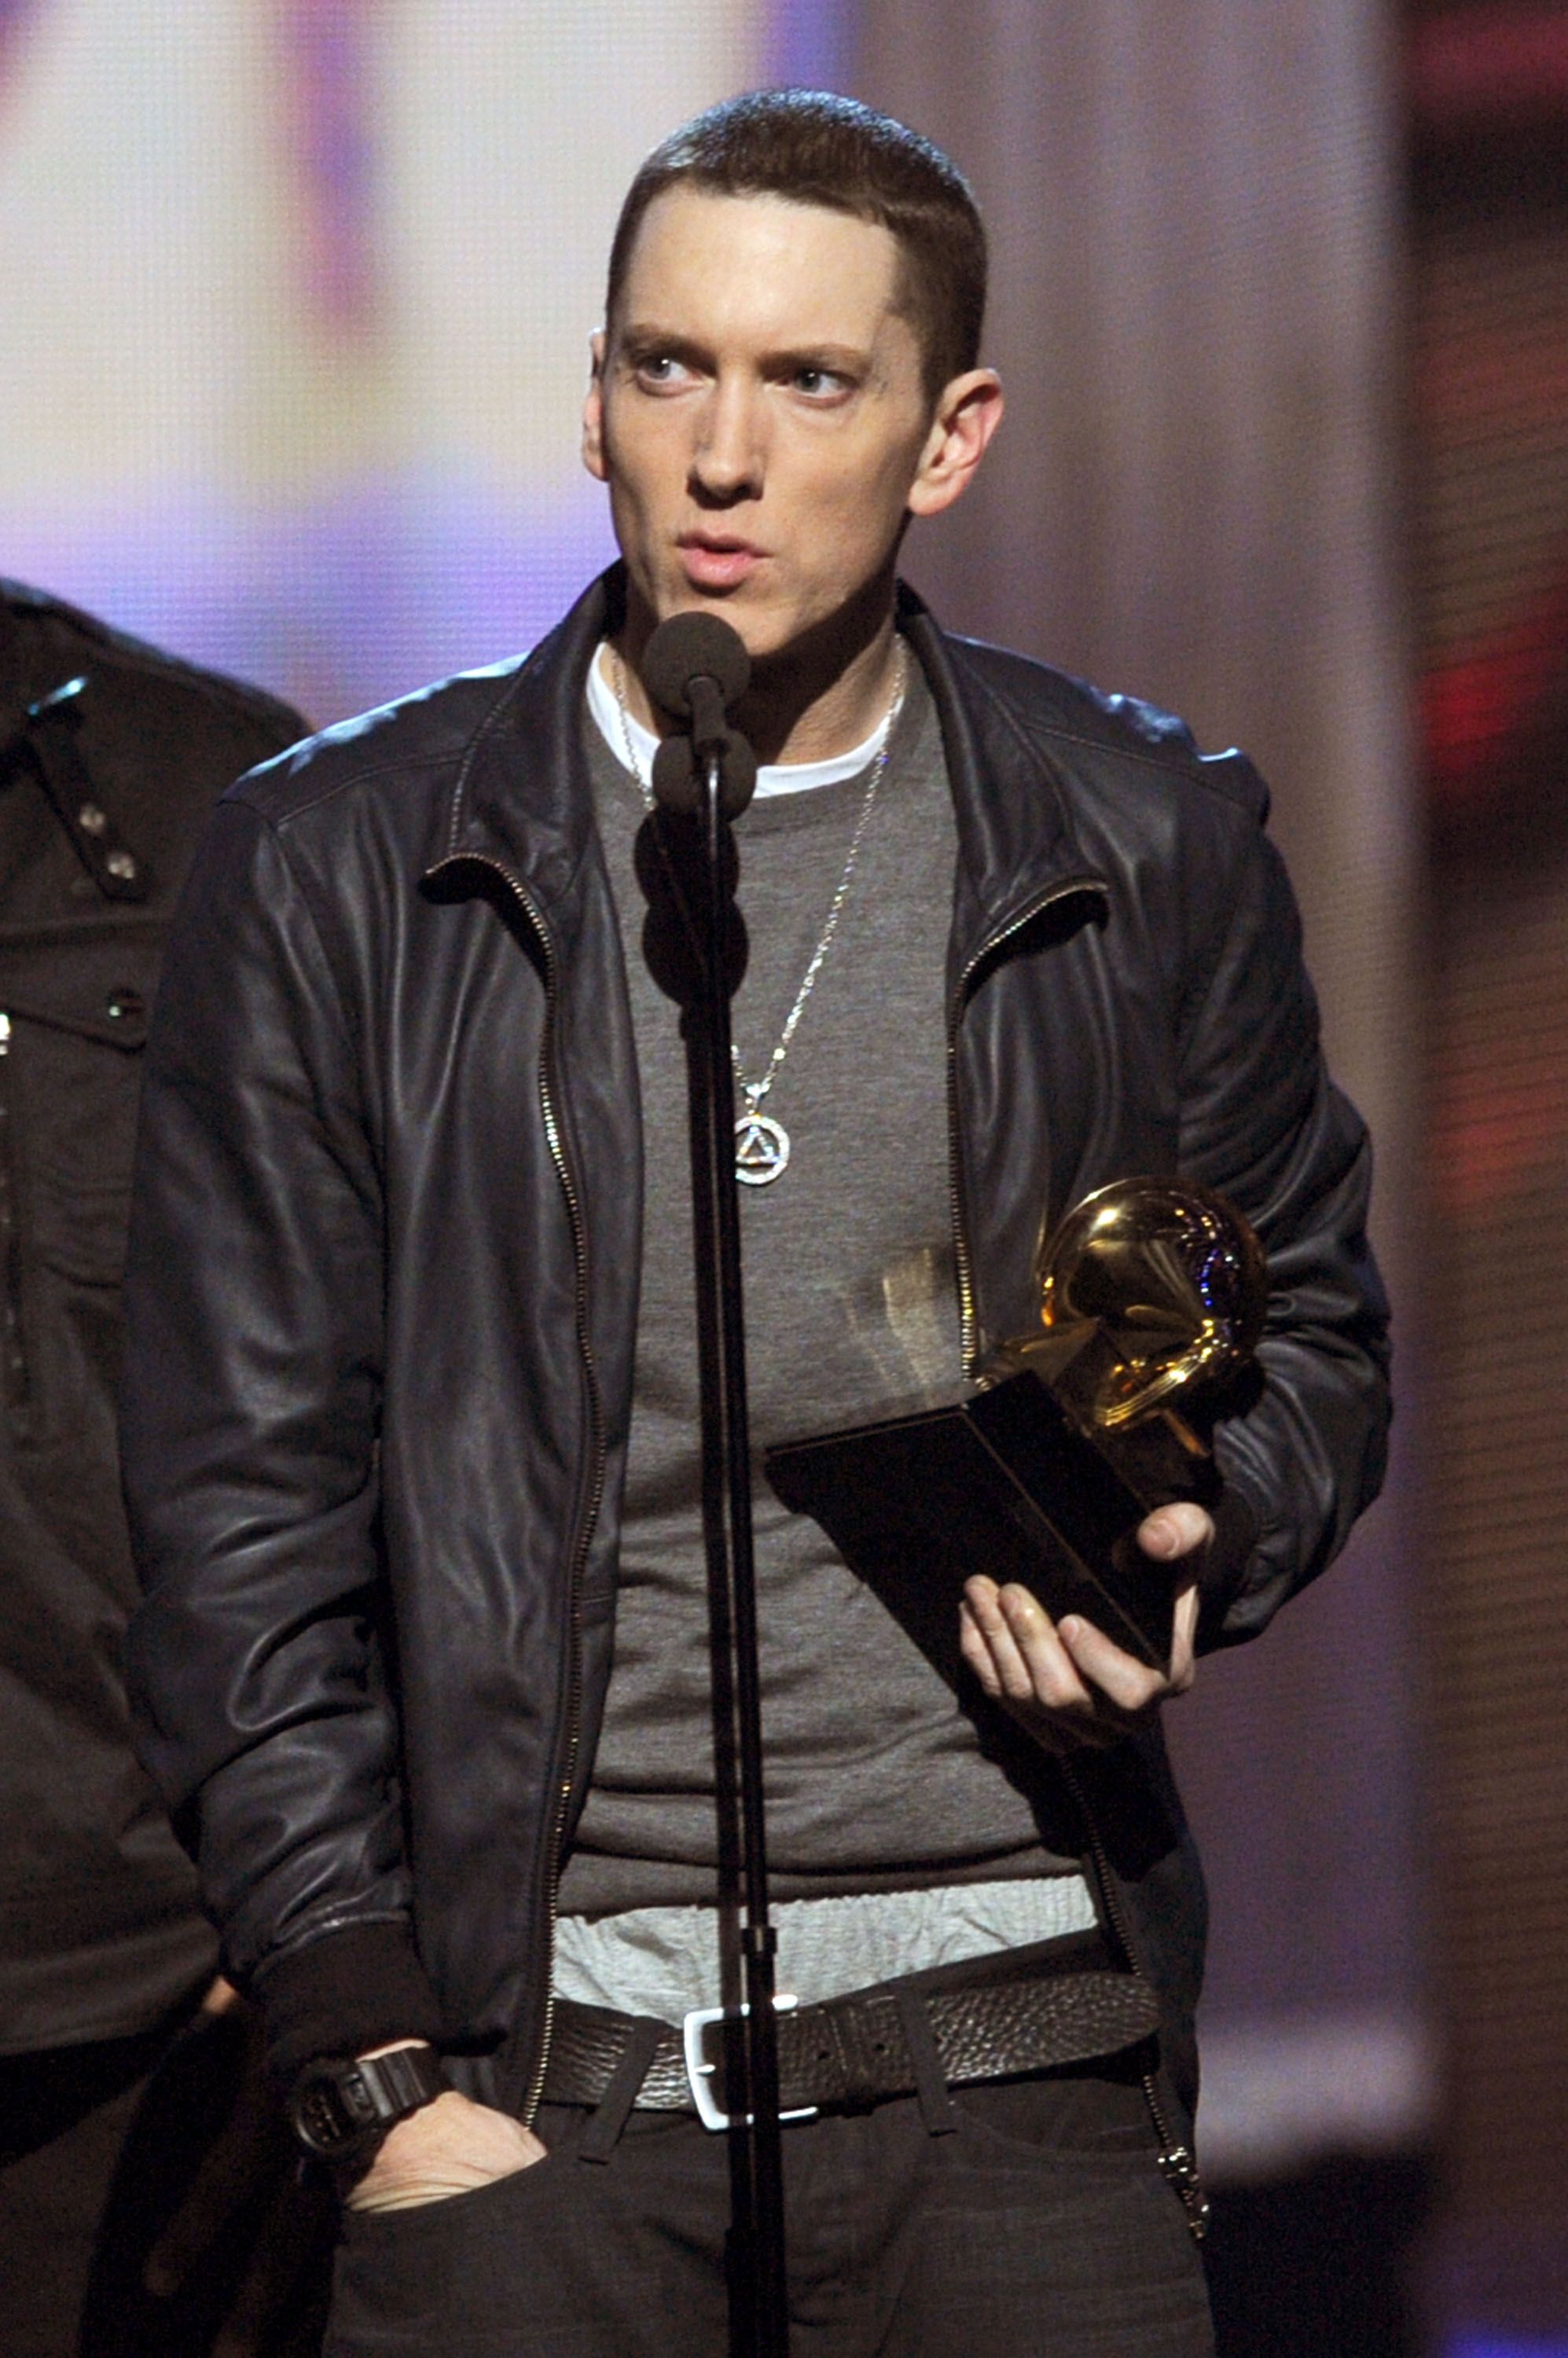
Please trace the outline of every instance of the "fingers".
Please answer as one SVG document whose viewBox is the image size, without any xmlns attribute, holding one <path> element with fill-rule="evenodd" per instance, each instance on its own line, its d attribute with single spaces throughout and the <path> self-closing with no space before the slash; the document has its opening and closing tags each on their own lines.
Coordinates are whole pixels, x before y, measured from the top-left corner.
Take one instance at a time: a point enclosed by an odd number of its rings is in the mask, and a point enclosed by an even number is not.
<svg viewBox="0 0 1568 2358">
<path fill-rule="evenodd" d="M 1001 1587 L 983 1574 L 968 1581 L 960 1606 L 960 1650 L 983 1689 L 1044 1745 L 1111 1743 L 1133 1729 L 1168 1696 L 1184 1692 L 1192 1685 L 1198 1598 L 1195 1582 L 1185 1580 L 1174 1595 L 1170 1668 L 1152 1667 L 1125 1650 L 1081 1615 L 1070 1615 L 1054 1624 L 1035 1598 L 1016 1583 Z"/>
<path fill-rule="evenodd" d="M 1011 1703 L 1041 1703 L 1051 1708 L 1089 1707 L 1091 1700 L 1048 1616 L 1031 1595 L 1014 1583 L 1000 1590 L 990 1579 L 979 1575 L 967 1585 L 964 1603 L 995 1682 L 987 1689 Z"/>
<path fill-rule="evenodd" d="M 985 1692 L 1022 1722 L 1038 1740 L 1053 1747 L 1058 1740 L 1096 1743 L 1110 1740 L 1111 1732 L 1098 1726 L 1096 1702 L 1048 1615 L 1029 1592 L 1014 1583 L 1002 1588 L 982 1574 L 968 1582 L 960 1609 L 960 1648 Z"/>
<path fill-rule="evenodd" d="M 1214 1536 L 1214 1522 L 1206 1511 L 1192 1501 L 1174 1501 L 1160 1508 L 1145 1518 L 1136 1535 L 1144 1552 L 1160 1561 L 1173 1561 L 1208 1544 Z"/>
<path fill-rule="evenodd" d="M 1077 1616 L 1067 1617 L 1060 1626 L 1061 1641 L 1085 1681 L 1096 1688 L 1117 1711 L 1131 1717 L 1146 1713 L 1171 1690 L 1166 1671 L 1146 1664 L 1123 1650 L 1094 1625 Z"/>
<path fill-rule="evenodd" d="M 1195 1642 L 1200 1604 L 1200 1595 L 1195 1581 L 1187 1581 L 1178 1589 L 1174 1602 L 1173 1631 L 1173 1645 L 1169 1683 L 1172 1693 L 1185 1693 L 1193 1686 L 1195 1671 Z"/>
</svg>

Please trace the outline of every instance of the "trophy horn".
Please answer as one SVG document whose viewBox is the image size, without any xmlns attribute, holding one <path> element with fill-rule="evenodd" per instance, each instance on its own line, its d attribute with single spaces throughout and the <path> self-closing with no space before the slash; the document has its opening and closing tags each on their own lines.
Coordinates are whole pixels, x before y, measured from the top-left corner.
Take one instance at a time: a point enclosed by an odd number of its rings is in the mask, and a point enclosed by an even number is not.
<svg viewBox="0 0 1568 2358">
<path fill-rule="evenodd" d="M 1088 1389 L 1074 1404 L 1088 1423 L 1107 1433 L 1125 1429 L 1161 1411 L 1171 1416 L 1184 1399 L 1217 1388 L 1248 1363 L 1262 1333 L 1268 1292 L 1266 1256 L 1249 1223 L 1225 1197 L 1194 1181 L 1133 1177 L 1113 1183 L 1083 1198 L 1053 1230 L 1036 1260 L 1042 1325 L 1048 1343 L 1078 1360 L 1077 1374 Z M 1079 1354 L 1072 1347 L 1098 1336 L 1098 1348 Z"/>
</svg>

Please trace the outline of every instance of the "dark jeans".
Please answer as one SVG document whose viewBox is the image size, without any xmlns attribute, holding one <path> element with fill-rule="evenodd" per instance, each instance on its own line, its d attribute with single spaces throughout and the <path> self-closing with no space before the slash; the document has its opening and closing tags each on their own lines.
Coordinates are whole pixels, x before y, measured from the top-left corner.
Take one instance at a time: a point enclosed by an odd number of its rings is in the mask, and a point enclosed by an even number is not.
<svg viewBox="0 0 1568 2358">
<path fill-rule="evenodd" d="M 1082 2071 L 957 2091 L 957 2130 L 931 2136 L 912 2097 L 784 2128 L 793 2358 L 1213 2358 L 1202 2270 L 1177 2198 L 1161 2177 L 1139 2086 Z M 681 2114 L 634 2113 L 609 2161 L 599 2165 L 576 2155 L 587 2114 L 548 2107 L 538 2121 L 548 2158 L 477 2192 L 399 2213 L 347 2216 L 338 2257 L 329 2358 L 730 2358 L 723 2246 L 730 2202 L 727 2141 Z"/>
<path fill-rule="evenodd" d="M 0 2060 L 0 2350 L 6 2358 L 205 2358 L 248 2258 L 256 2217 L 243 2211 L 216 2236 L 176 2296 L 163 2301 L 146 2291 L 141 2274 L 149 2251 L 178 2207 L 232 2100 L 241 2057 L 234 2017 L 198 2017 L 186 2028 Z M 293 2290 L 289 2315 L 261 2338 L 266 2358 L 308 2358 L 319 2348 L 324 2289 L 302 2277 Z"/>
<path fill-rule="evenodd" d="M 0 2060 L 0 2346 L 18 2358 L 74 2358 L 81 2342 L 80 2325 L 117 2162 L 164 2040 L 157 2034 Z"/>
</svg>

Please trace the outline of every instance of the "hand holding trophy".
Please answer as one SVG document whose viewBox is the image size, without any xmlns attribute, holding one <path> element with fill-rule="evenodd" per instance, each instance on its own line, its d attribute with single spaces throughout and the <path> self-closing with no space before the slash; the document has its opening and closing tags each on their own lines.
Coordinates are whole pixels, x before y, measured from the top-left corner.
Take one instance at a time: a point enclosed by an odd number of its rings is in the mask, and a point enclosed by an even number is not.
<svg viewBox="0 0 1568 2358">
<path fill-rule="evenodd" d="M 1000 1348 L 974 1395 L 954 1405 L 779 1446 L 767 1453 L 768 1476 L 786 1507 L 811 1514 L 945 1676 L 957 1679 L 957 1603 L 966 1579 L 977 1572 L 1028 1588 L 1054 1620 L 1078 1614 L 1151 1667 L 1170 1659 L 1171 1574 L 1136 1546 L 1136 1530 L 1151 1509 L 1181 1498 L 1208 1503 L 1218 1488 L 1205 1430 L 1216 1403 L 1249 1366 L 1262 1331 L 1268 1282 L 1262 1249 L 1246 1220 L 1223 1197 L 1192 1181 L 1131 1177 L 1087 1196 L 1053 1230 L 1037 1261 L 1041 1327 Z"/>
</svg>

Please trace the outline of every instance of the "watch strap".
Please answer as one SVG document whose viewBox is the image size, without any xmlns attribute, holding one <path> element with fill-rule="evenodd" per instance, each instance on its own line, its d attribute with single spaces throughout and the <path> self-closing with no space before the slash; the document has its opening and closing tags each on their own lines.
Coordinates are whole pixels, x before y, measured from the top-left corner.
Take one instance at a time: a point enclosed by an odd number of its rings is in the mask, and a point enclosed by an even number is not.
<svg viewBox="0 0 1568 2358">
<path fill-rule="evenodd" d="M 291 2126 L 307 2149 L 328 2160 L 361 2158 L 376 2148 L 394 2125 L 445 2092 L 449 2085 L 438 2056 L 431 2047 L 424 2044 L 399 2048 L 366 2059 L 322 2061 L 308 2068 L 297 2083 L 287 2105 Z"/>
</svg>

